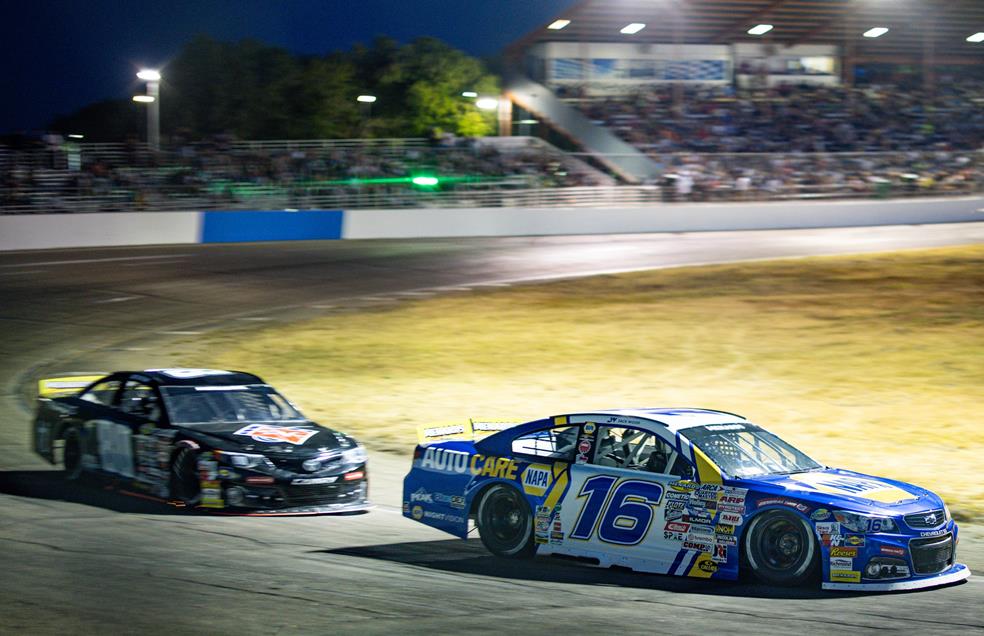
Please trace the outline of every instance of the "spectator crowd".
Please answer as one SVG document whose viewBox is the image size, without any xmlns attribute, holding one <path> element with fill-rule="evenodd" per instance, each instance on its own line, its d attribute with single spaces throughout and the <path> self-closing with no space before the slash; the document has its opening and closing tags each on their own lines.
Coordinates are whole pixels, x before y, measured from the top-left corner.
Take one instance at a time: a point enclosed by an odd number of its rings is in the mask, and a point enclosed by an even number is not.
<svg viewBox="0 0 984 636">
<path fill-rule="evenodd" d="M 981 191 L 984 184 L 984 83 L 950 82 L 932 96 L 918 90 L 884 87 L 782 86 L 766 90 L 738 91 L 729 87 L 653 88 L 618 98 L 573 100 L 587 115 L 646 152 L 659 165 L 658 175 L 648 182 L 644 200 L 682 201 L 735 200 L 965 193 Z M 272 206 L 400 207 L 466 201 L 480 193 L 490 205 L 507 205 L 515 191 L 612 185 L 613 179 L 581 160 L 535 139 L 461 139 L 451 136 L 435 139 L 244 142 L 221 136 L 200 142 L 173 138 L 166 149 L 153 153 L 141 144 L 85 144 L 50 135 L 0 147 L 0 213 L 25 212 L 163 209 L 212 209 Z M 414 176 L 436 177 L 437 183 L 410 183 Z M 567 201 L 579 191 L 568 190 Z"/>
</svg>

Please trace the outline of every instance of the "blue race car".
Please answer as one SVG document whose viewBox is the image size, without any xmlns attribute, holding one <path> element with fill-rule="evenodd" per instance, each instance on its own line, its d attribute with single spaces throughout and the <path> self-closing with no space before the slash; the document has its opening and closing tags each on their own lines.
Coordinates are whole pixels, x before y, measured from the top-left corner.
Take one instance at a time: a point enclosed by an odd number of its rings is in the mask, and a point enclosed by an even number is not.
<svg viewBox="0 0 984 636">
<path fill-rule="evenodd" d="M 915 589 L 952 583 L 970 577 L 969 568 L 956 562 L 957 526 L 940 496 L 914 485 L 823 466 L 773 434 L 732 413 L 698 408 L 617 410 L 563 415 L 516 425 L 480 423 L 423 428 L 411 470 L 404 480 L 403 515 L 465 539 L 472 519 L 485 546 L 496 555 L 515 558 L 547 553 L 579 557 L 603 567 L 624 566 L 638 571 L 715 579 L 736 579 L 743 570 L 770 584 L 794 586 L 819 575 L 824 589 L 881 591 Z"/>
</svg>

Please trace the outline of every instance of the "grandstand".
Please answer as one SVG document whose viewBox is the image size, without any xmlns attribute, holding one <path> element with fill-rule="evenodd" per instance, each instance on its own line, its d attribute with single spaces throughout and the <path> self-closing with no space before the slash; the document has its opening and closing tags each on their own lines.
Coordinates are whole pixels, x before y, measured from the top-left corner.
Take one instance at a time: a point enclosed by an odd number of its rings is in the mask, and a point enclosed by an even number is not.
<svg viewBox="0 0 984 636">
<path fill-rule="evenodd" d="M 246 141 L 218 138 L 196 141 L 173 140 L 157 152 L 141 144 L 91 144 L 51 138 L 18 148 L 0 146 L 0 213 L 74 211 L 627 205 L 650 205 L 663 202 L 966 194 L 982 191 L 984 180 L 984 3 L 972 0 L 583 0 L 511 45 L 505 52 L 509 70 L 499 116 L 501 137 L 485 138 Z"/>
</svg>

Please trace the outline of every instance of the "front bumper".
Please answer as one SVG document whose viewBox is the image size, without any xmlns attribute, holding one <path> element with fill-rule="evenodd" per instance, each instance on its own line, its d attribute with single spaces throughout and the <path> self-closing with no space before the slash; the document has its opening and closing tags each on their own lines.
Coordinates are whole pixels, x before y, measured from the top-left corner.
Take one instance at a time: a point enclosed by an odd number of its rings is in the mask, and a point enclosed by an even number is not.
<svg viewBox="0 0 984 636">
<path fill-rule="evenodd" d="M 822 589 L 831 590 L 856 591 L 888 591 L 911 590 L 940 586 L 954 583 L 970 578 L 971 572 L 965 564 L 956 563 L 946 571 L 930 576 L 909 579 L 897 581 L 854 583 L 828 582 L 822 583 Z"/>
</svg>

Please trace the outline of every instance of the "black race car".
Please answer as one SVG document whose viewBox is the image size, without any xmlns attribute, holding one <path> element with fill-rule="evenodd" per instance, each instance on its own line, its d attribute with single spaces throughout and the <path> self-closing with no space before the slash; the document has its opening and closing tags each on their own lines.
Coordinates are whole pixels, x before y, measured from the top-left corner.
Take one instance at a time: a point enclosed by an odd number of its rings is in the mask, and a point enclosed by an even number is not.
<svg viewBox="0 0 984 636">
<path fill-rule="evenodd" d="M 201 369 L 153 369 L 139 372 L 118 372 L 103 376 L 67 376 L 39 381 L 39 409 L 34 425 L 35 451 L 53 464 L 58 440 L 67 480 L 76 480 L 88 472 L 114 477 L 122 485 L 185 507 L 265 513 L 319 513 L 360 511 L 368 508 L 367 453 L 353 438 L 309 421 L 286 399 L 257 376 L 242 372 Z"/>
</svg>

